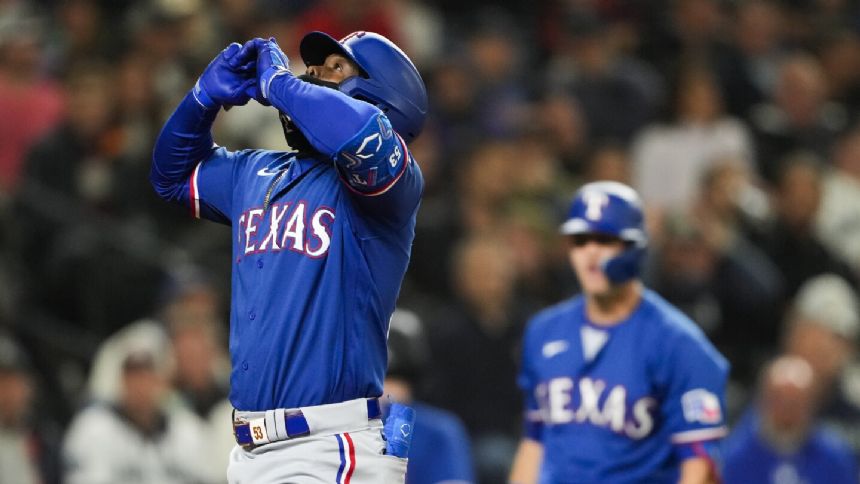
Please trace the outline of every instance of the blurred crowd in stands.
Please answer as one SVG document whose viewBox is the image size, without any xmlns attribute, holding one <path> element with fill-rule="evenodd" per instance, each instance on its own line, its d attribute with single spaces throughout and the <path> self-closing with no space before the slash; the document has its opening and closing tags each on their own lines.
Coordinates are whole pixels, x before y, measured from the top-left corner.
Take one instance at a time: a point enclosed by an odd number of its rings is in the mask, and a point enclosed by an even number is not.
<svg viewBox="0 0 860 484">
<path fill-rule="evenodd" d="M 737 447 L 759 431 L 782 455 L 824 432 L 837 432 L 851 462 L 860 452 L 860 383 L 858 289 L 860 278 L 860 2 L 853 0 L 128 0 L 0 0 L 0 483 L 223 482 L 230 434 L 225 333 L 229 310 L 230 229 L 196 220 L 156 199 L 147 181 L 152 145 L 163 121 L 213 56 L 230 42 L 274 35 L 299 73 L 304 71 L 297 42 L 307 30 L 324 30 L 338 37 L 355 30 L 377 31 L 398 43 L 417 62 L 428 88 L 432 110 L 424 134 L 410 147 L 427 180 L 413 252 L 399 304 L 423 325 L 428 352 L 420 381 L 412 381 L 413 397 L 455 414 L 465 426 L 480 483 L 502 483 L 520 432 L 521 395 L 516 385 L 519 341 L 529 314 L 577 292 L 558 227 L 574 190 L 586 180 L 613 179 L 634 185 L 646 201 L 650 243 L 644 281 L 691 316 L 733 364 L 728 400 L 730 419 L 740 419 Z M 214 139 L 229 148 L 286 148 L 276 112 L 253 102 L 220 115 Z M 796 477 L 807 471 L 782 462 L 774 472 Z M 797 401 L 793 414 L 773 402 Z"/>
</svg>

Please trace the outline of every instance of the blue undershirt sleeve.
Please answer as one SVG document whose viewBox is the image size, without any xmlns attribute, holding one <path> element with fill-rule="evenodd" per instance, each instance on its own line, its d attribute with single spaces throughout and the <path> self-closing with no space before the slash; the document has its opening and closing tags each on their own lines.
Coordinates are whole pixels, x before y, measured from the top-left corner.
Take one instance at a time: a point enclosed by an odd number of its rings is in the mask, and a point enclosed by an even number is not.
<svg viewBox="0 0 860 484">
<path fill-rule="evenodd" d="M 187 207 L 193 217 L 211 220 L 229 225 L 232 205 L 233 180 L 236 163 L 235 154 L 215 145 L 210 130 L 219 109 L 206 109 L 189 93 L 180 103 L 165 124 L 156 141 L 153 153 L 153 162 L 150 173 L 150 181 L 157 194 L 163 199 Z"/>
</svg>

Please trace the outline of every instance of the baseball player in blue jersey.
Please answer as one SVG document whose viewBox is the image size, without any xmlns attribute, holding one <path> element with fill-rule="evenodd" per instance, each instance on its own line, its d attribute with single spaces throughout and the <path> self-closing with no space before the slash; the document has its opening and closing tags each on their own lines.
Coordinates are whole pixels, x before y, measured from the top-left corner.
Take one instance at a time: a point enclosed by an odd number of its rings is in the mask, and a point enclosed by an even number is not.
<svg viewBox="0 0 860 484">
<path fill-rule="evenodd" d="M 378 402 L 386 369 L 386 332 L 410 255 L 416 217 L 423 186 L 421 171 L 406 147 L 421 131 L 427 108 L 426 90 L 420 75 L 406 55 L 390 41 L 374 33 L 356 32 L 339 41 L 317 31 L 304 36 L 299 47 L 308 72 L 300 77 L 289 71 L 288 61 L 274 40 L 255 39 L 242 45 L 232 43 L 212 61 L 166 123 L 156 142 L 150 180 L 161 198 L 184 205 L 193 215 L 231 226 L 233 240 L 230 346 L 232 365 L 230 401 L 234 407 L 234 429 L 238 445 L 232 452 L 227 472 L 229 483 L 241 484 L 404 482 L 405 456 L 387 454 Z M 292 152 L 232 151 L 214 144 L 210 129 L 221 107 L 245 104 L 252 98 L 278 109 Z"/>
<path fill-rule="evenodd" d="M 643 287 L 638 276 L 647 241 L 640 198 L 632 188 L 616 182 L 587 183 L 577 192 L 560 232 L 570 240 L 569 258 L 584 293 L 541 312 L 529 322 L 524 339 L 519 383 L 526 396 L 525 430 L 510 477 L 512 483 L 715 483 L 719 477 L 714 461 L 718 442 L 726 433 L 723 395 L 729 366 L 693 322 L 651 290 Z"/>
<path fill-rule="evenodd" d="M 837 434 L 823 425 L 817 416 L 820 394 L 818 375 L 807 361 L 797 356 L 783 355 L 766 364 L 760 381 L 757 401 L 736 424 L 725 445 L 723 479 L 726 484 L 762 483 L 767 484 L 800 483 L 858 484 L 858 467 L 850 445 Z"/>
</svg>

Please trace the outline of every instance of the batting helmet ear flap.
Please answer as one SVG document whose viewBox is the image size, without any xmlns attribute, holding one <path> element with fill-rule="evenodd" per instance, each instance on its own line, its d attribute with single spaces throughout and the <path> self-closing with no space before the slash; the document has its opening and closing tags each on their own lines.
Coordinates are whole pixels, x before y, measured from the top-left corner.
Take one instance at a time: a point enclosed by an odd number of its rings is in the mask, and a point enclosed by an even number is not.
<svg viewBox="0 0 860 484">
<path fill-rule="evenodd" d="M 614 284 L 619 284 L 638 277 L 641 269 L 641 262 L 644 258 L 646 251 L 644 247 L 638 247 L 634 246 L 624 250 L 621 254 L 603 261 L 601 268 L 609 281 Z"/>
</svg>

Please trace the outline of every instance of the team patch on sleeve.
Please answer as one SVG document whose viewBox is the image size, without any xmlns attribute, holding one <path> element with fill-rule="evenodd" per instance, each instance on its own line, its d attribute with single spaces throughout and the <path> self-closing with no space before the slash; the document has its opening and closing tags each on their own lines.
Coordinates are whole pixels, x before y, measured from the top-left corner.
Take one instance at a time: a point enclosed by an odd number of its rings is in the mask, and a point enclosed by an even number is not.
<svg viewBox="0 0 860 484">
<path fill-rule="evenodd" d="M 340 151 L 337 157 L 337 161 L 342 170 L 344 180 L 350 188 L 365 195 L 377 195 L 383 193 L 393 186 L 404 172 L 408 159 L 408 152 L 405 144 L 393 130 L 389 120 L 382 114 L 376 116 L 351 140 Z"/>
<path fill-rule="evenodd" d="M 699 423 L 707 425 L 713 425 L 721 423 L 723 419 L 720 401 L 717 395 L 703 388 L 697 388 L 684 393 L 681 398 L 684 418 L 688 423 Z"/>
</svg>

